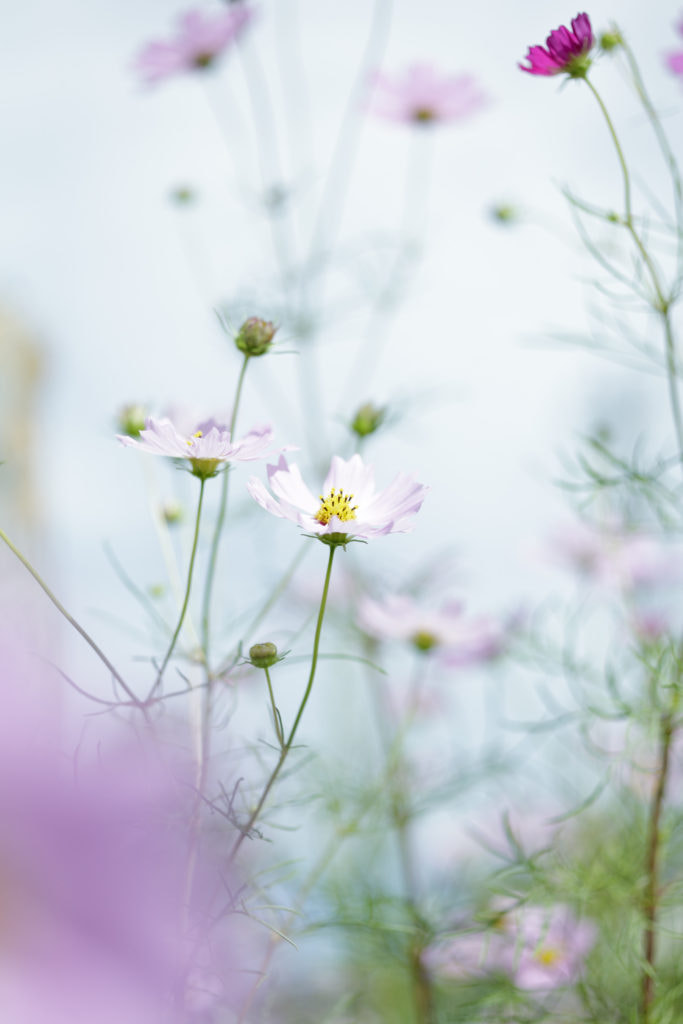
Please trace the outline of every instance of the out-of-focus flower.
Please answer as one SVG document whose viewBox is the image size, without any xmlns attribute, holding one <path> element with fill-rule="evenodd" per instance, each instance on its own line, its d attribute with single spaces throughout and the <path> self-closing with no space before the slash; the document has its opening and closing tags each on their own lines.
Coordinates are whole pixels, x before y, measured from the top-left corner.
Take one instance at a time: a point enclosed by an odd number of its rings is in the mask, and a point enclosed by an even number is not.
<svg viewBox="0 0 683 1024">
<path fill-rule="evenodd" d="M 147 453 L 188 460 L 191 466 L 191 472 L 203 480 L 216 475 L 221 464 L 236 461 L 251 461 L 266 457 L 273 438 L 272 428 L 268 426 L 256 428 L 237 441 L 233 442 L 229 431 L 222 425 L 211 419 L 197 424 L 196 429 L 188 434 L 180 433 L 169 418 L 155 419 L 149 416 L 138 438 L 116 435 L 123 445 L 135 447 Z"/>
<path fill-rule="evenodd" d="M 379 116 L 396 121 L 423 125 L 460 120 L 474 113 L 487 103 L 487 99 L 471 75 L 442 75 L 428 64 L 414 64 L 402 74 L 394 76 L 376 73 L 373 80 L 374 89 L 369 109 Z"/>
<path fill-rule="evenodd" d="M 674 52 L 668 53 L 665 58 L 667 64 L 670 70 L 675 74 L 683 76 L 683 51 L 679 50 Z M 683 17 L 677 25 L 677 31 L 683 36 Z"/>
<path fill-rule="evenodd" d="M 193 799 L 193 774 L 179 763 L 168 765 L 168 750 L 149 744 L 120 743 L 110 736 L 100 745 L 95 763 L 83 755 L 76 766 L 60 754 L 46 736 L 40 711 L 31 711 L 4 674 L 4 712 L 0 730 L 0 890 L 3 894 L 0 921 L 0 1004 L 5 1021 L 19 1024 L 180 1024 L 187 1021 L 187 1007 L 196 1003 L 195 985 L 209 976 L 224 1005 L 243 997 L 247 976 L 235 971 L 240 948 L 231 924 L 217 925 L 208 939 L 211 898 L 219 891 L 224 902 L 229 902 L 223 862 L 203 849 L 196 862 L 192 886 L 188 885 L 188 843 Z M 221 962 L 212 960 L 214 945 L 221 953 Z"/>
<path fill-rule="evenodd" d="M 577 919 L 571 909 L 562 903 L 550 907 L 524 906 L 504 915 L 499 929 L 505 940 L 496 944 L 488 961 L 492 967 L 497 966 L 509 972 L 517 987 L 526 990 L 541 990 L 552 989 L 573 983 L 583 971 L 585 959 L 595 943 L 598 930 L 593 922 Z"/>
<path fill-rule="evenodd" d="M 630 593 L 645 588 L 672 581 L 679 577 L 683 567 L 678 555 L 656 538 L 641 532 L 631 531 L 615 523 L 599 528 L 577 521 L 556 534 L 553 540 L 552 553 L 553 557 L 571 565 L 575 570 L 600 584 Z"/>
<path fill-rule="evenodd" d="M 492 659 L 501 653 L 505 644 L 506 632 L 503 625 L 488 617 L 465 617 L 461 603 L 450 602 L 439 610 L 423 608 L 409 596 L 392 595 L 380 603 L 366 596 L 361 602 L 357 621 L 363 631 L 379 639 L 398 639 L 410 642 L 419 650 L 424 652 L 439 649 L 445 661 L 452 665 L 464 665 Z"/>
<path fill-rule="evenodd" d="M 226 10 L 213 14 L 207 14 L 202 11 L 190 11 L 180 17 L 177 36 L 169 41 L 154 41 L 148 44 L 138 56 L 135 67 L 145 81 L 152 83 L 181 72 L 207 68 L 213 65 L 217 57 L 234 42 L 253 16 L 253 10 L 243 3 L 228 6 Z"/>
<path fill-rule="evenodd" d="M 534 75 L 549 76 L 565 73 L 572 77 L 585 77 L 592 61 L 588 56 L 595 42 L 589 17 L 586 13 L 580 13 L 571 22 L 571 30 L 563 26 L 550 32 L 546 40 L 546 48 L 539 45 L 529 47 L 526 57 L 528 64 L 518 63 L 520 69 Z"/>
<path fill-rule="evenodd" d="M 400 472 L 387 488 L 378 492 L 375 486 L 373 468 L 365 465 L 358 453 L 347 461 L 334 455 L 320 495 L 317 499 L 304 482 L 297 465 L 290 466 L 282 455 L 277 464 L 267 466 L 268 480 L 272 495 L 258 478 L 251 478 L 247 486 L 250 494 L 262 507 L 277 517 L 289 519 L 328 544 L 344 544 L 355 538 L 365 539 L 394 532 L 409 532 L 413 527 L 412 518 L 420 509 L 428 488 L 416 482 L 412 476 Z"/>
<path fill-rule="evenodd" d="M 437 942 L 425 952 L 426 963 L 435 971 L 449 977 L 465 977 L 497 972 L 507 973 L 518 988 L 530 991 L 552 990 L 572 983 L 581 975 L 586 957 L 597 939 L 597 929 L 593 922 L 577 919 L 569 907 L 562 903 L 551 907 L 523 906 L 509 911 L 504 909 L 493 914 L 490 928 L 485 931 L 464 933 L 453 938 Z"/>
</svg>

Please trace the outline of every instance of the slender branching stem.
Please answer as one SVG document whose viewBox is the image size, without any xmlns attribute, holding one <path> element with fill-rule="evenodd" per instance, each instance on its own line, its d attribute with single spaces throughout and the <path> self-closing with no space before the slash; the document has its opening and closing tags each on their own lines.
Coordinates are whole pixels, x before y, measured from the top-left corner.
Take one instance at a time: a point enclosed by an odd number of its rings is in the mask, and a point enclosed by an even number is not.
<svg viewBox="0 0 683 1024">
<path fill-rule="evenodd" d="M 86 631 L 66 609 L 33 566 L 12 542 L 4 531 L 0 528 L 0 538 L 12 552 L 38 584 L 49 599 L 61 614 L 92 649 L 110 672 L 112 676 L 133 703 L 144 709 L 144 702 L 139 700 L 105 654 Z"/>
<path fill-rule="evenodd" d="M 207 678 L 210 674 L 209 648 L 210 644 L 210 611 L 220 543 L 226 518 L 229 486 L 229 467 L 223 475 L 219 508 L 210 548 L 204 592 L 202 611 L 202 642 Z M 245 375 L 250 356 L 245 353 L 238 379 L 229 427 L 230 437 L 234 441 L 234 434 Z"/>
<path fill-rule="evenodd" d="M 309 676 L 303 697 L 293 723 L 286 740 L 283 745 L 277 761 L 266 783 L 258 801 L 251 813 L 245 825 L 240 828 L 240 833 L 233 845 L 230 855 L 231 861 L 235 857 L 244 840 L 250 833 L 259 816 L 274 783 L 279 775 L 293 744 L 313 686 L 317 667 L 320 641 L 328 594 L 334 555 L 336 549 L 335 545 L 330 545 L 328 562 L 316 626 Z"/>
<path fill-rule="evenodd" d="M 172 655 L 183 624 L 189 603 L 195 559 L 197 550 L 205 483 L 205 478 L 200 478 L 200 488 L 193 540 L 188 571 L 187 581 L 184 598 L 179 617 L 178 622 L 163 660 L 157 674 L 152 693 L 160 686 L 164 672 Z"/>
<path fill-rule="evenodd" d="M 662 321 L 665 341 L 665 359 L 670 408 L 676 436 L 678 458 L 683 468 L 683 420 L 678 389 L 676 347 L 671 318 L 671 308 L 672 298 L 665 290 L 660 278 L 659 272 L 636 227 L 633 219 L 630 177 L 623 150 L 614 125 L 602 98 L 589 78 L 585 78 L 585 82 L 595 98 L 601 110 L 614 145 L 622 173 L 624 194 L 624 214 L 621 222 L 629 233 L 649 275 L 654 295 L 650 300 L 651 305 Z"/>
</svg>

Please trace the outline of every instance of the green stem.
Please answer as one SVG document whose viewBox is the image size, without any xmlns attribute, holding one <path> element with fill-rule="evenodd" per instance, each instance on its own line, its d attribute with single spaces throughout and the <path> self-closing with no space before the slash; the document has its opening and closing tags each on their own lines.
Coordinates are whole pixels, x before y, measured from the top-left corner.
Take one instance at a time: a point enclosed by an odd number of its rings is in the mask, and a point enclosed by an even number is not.
<svg viewBox="0 0 683 1024">
<path fill-rule="evenodd" d="M 602 112 L 616 151 L 622 174 L 624 191 L 624 216 L 621 221 L 629 233 L 648 271 L 654 291 L 654 300 L 650 303 L 662 320 L 665 338 L 665 354 L 667 381 L 670 407 L 675 431 L 678 450 L 678 458 L 683 467 L 683 419 L 678 391 L 676 348 L 670 313 L 671 297 L 665 294 L 657 269 L 636 228 L 633 219 L 631 199 L 631 182 L 623 151 L 612 120 L 600 95 L 591 81 L 586 77 L 585 82 L 595 98 Z"/>
<path fill-rule="evenodd" d="M 641 1024 L 649 1024 L 651 1017 L 650 1013 L 655 993 L 655 983 L 656 929 L 658 905 L 659 874 L 661 851 L 661 819 L 666 787 L 669 774 L 671 749 L 674 736 L 674 716 L 671 710 L 661 715 L 660 726 L 660 748 L 658 769 L 655 788 L 651 802 L 645 863 L 646 881 L 643 903 L 645 923 L 643 931 L 643 948 L 644 966 L 641 978 Z"/>
<path fill-rule="evenodd" d="M 80 624 L 75 620 L 61 603 L 36 570 L 10 540 L 4 531 L 0 528 L 0 537 L 38 584 L 49 599 L 62 615 L 86 642 L 100 659 L 133 703 L 144 708 L 143 702 L 138 699 L 104 653 Z"/>
<path fill-rule="evenodd" d="M 207 675 L 210 676 L 209 665 L 210 609 L 220 542 L 226 517 L 228 496 L 229 468 L 225 469 L 223 476 L 221 494 L 218 514 L 211 543 L 204 593 L 202 613 L 202 645 Z M 238 380 L 229 427 L 230 437 L 234 441 L 234 433 L 243 384 L 250 355 L 245 353 Z"/>
<path fill-rule="evenodd" d="M 181 610 L 177 625 L 164 658 L 160 667 L 151 694 L 155 691 L 161 683 L 164 672 L 172 655 L 185 618 L 190 596 L 196 552 L 197 550 L 204 491 L 206 479 L 200 478 L 200 489 L 195 526 L 193 541 L 188 571 L 188 575 L 183 604 Z"/>
<path fill-rule="evenodd" d="M 275 730 L 281 749 L 284 743 L 284 736 L 281 722 L 281 718 L 275 702 L 270 673 L 267 666 L 264 669 L 268 688 Z"/>
<path fill-rule="evenodd" d="M 279 774 L 292 746 L 312 689 L 317 667 L 321 632 L 326 606 L 331 575 L 333 560 L 336 547 L 330 544 L 328 562 L 316 627 L 314 641 L 310 672 L 306 688 L 292 727 L 284 744 L 277 762 L 267 781 L 256 806 L 251 813 L 247 822 L 240 830 L 240 834 L 233 845 L 230 855 L 230 860 L 234 859 L 242 843 L 252 829 Z"/>
</svg>

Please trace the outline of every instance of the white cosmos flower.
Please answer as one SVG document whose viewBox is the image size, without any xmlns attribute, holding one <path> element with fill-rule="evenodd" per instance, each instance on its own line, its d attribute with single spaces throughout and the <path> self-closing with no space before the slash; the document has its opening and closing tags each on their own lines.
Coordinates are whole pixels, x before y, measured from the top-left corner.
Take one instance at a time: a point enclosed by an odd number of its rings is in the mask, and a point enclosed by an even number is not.
<svg viewBox="0 0 683 1024">
<path fill-rule="evenodd" d="M 250 494 L 262 507 L 277 517 L 289 519 L 322 540 L 334 537 L 340 544 L 353 537 L 364 539 L 393 532 L 409 532 L 412 528 L 412 517 L 419 511 L 428 489 L 407 474 L 399 473 L 385 490 L 376 491 L 373 468 L 365 465 L 358 453 L 347 461 L 334 455 L 320 494 L 316 496 L 304 482 L 297 465 L 289 465 L 283 455 L 276 464 L 267 467 L 270 492 L 258 478 L 251 478 L 247 486 Z"/>
</svg>

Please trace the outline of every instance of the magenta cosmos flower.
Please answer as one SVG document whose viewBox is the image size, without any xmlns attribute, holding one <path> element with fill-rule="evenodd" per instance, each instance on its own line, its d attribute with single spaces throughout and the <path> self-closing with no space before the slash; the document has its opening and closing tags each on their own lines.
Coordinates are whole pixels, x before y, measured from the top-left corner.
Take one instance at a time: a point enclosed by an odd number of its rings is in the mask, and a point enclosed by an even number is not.
<svg viewBox="0 0 683 1024">
<path fill-rule="evenodd" d="M 289 466 L 283 455 L 276 464 L 268 466 L 268 479 L 272 495 L 258 478 L 252 478 L 247 485 L 250 494 L 262 507 L 277 517 L 289 519 L 325 542 L 345 544 L 354 538 L 364 539 L 393 532 L 409 532 L 412 528 L 411 518 L 419 511 L 428 489 L 406 474 L 399 473 L 385 491 L 376 491 L 373 468 L 365 465 L 357 453 L 347 461 L 334 455 L 320 495 L 316 497 L 304 483 L 298 465 Z"/>
<path fill-rule="evenodd" d="M 595 42 L 589 17 L 586 13 L 580 13 L 571 21 L 571 31 L 564 26 L 550 32 L 546 40 L 546 48 L 538 45 L 529 47 L 526 57 L 528 65 L 518 63 L 520 69 L 534 75 L 549 76 L 565 72 L 572 77 L 585 77 L 591 62 L 588 55 Z"/>
<path fill-rule="evenodd" d="M 407 69 L 403 74 L 392 76 L 376 73 L 373 79 L 374 89 L 370 105 L 372 112 L 387 119 L 408 123 L 428 124 L 438 122 L 448 122 L 463 119 L 480 109 L 487 101 L 473 77 L 466 75 L 442 75 L 426 64 L 415 64 Z"/>
<path fill-rule="evenodd" d="M 419 650 L 425 652 L 438 649 L 446 661 L 452 665 L 464 665 L 489 660 L 501 653 L 505 642 L 505 631 L 502 625 L 487 617 L 466 617 L 462 605 L 456 601 L 448 603 L 438 610 L 423 608 L 409 596 L 393 595 L 380 602 L 365 596 L 359 608 L 358 623 L 363 631 L 379 639 L 397 639 L 410 642 Z"/>
<path fill-rule="evenodd" d="M 211 419 L 198 424 L 195 430 L 188 433 L 181 433 L 169 418 L 146 418 L 145 427 L 137 438 L 117 434 L 118 440 L 124 445 L 136 448 L 147 453 L 188 460 L 193 474 L 204 480 L 216 475 L 221 464 L 236 461 L 253 461 L 268 455 L 273 436 L 271 426 L 255 428 L 240 439 L 233 442 L 229 431 L 222 425 Z"/>
<path fill-rule="evenodd" d="M 679 50 L 666 55 L 665 59 L 668 67 L 675 74 L 683 76 L 683 51 Z M 680 35 L 683 35 L 683 17 L 676 26 Z"/>
<path fill-rule="evenodd" d="M 217 56 L 232 44 L 253 16 L 253 11 L 243 3 L 237 3 L 216 14 L 208 15 L 201 11 L 190 11 L 181 16 L 177 36 L 169 41 L 154 41 L 148 44 L 136 59 L 136 69 L 147 82 L 152 83 L 184 71 L 207 68 L 213 64 Z"/>
</svg>

